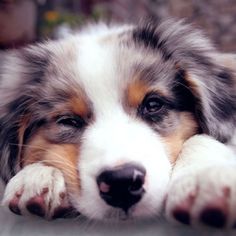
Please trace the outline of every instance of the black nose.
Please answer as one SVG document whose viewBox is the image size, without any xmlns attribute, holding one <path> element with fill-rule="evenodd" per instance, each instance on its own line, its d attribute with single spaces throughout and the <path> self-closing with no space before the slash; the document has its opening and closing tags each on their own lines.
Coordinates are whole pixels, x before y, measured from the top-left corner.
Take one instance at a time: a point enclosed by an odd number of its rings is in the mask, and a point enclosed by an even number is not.
<svg viewBox="0 0 236 236">
<path fill-rule="evenodd" d="M 120 166 L 114 169 L 103 171 L 97 178 L 97 182 L 100 193 L 101 198 L 107 203 L 111 206 L 121 208 L 127 212 L 129 208 L 140 200 L 145 192 L 143 186 L 146 173 L 146 170 L 142 167 L 138 165 L 130 164 L 125 164 L 127 165 Z"/>
</svg>

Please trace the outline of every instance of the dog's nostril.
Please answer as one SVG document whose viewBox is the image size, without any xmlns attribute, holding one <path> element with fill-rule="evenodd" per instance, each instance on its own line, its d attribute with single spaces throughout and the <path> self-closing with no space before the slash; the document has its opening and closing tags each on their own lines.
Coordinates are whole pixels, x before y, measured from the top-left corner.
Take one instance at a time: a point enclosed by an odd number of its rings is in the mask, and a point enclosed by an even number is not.
<svg viewBox="0 0 236 236">
<path fill-rule="evenodd" d="M 104 182 L 102 182 L 99 184 L 99 188 L 100 192 L 104 193 L 108 193 L 110 190 L 110 186 Z"/>
<path fill-rule="evenodd" d="M 136 180 L 129 186 L 128 191 L 132 194 L 139 194 L 143 187 L 144 181 L 144 179 L 141 180 L 141 179 L 137 180 Z"/>
<path fill-rule="evenodd" d="M 142 189 L 144 182 L 145 175 L 145 171 L 142 171 L 135 169 L 133 173 L 133 179 L 131 184 L 129 188 L 129 191 L 135 194 L 139 192 L 140 190 L 141 189 Z"/>
<path fill-rule="evenodd" d="M 145 192 L 143 186 L 146 173 L 144 168 L 140 166 L 132 164 L 127 164 L 114 169 L 103 171 L 97 178 L 97 182 L 101 197 L 105 202 L 114 207 L 122 208 L 126 211 L 133 205 L 139 201 L 142 197 Z"/>
</svg>

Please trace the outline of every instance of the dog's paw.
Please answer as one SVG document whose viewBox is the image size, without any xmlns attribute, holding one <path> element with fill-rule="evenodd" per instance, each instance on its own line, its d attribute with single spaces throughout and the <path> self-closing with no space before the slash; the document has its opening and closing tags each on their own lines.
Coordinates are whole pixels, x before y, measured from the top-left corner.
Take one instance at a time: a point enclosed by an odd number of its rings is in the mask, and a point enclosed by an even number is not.
<svg viewBox="0 0 236 236">
<path fill-rule="evenodd" d="M 16 214 L 21 215 L 26 215 L 30 213 L 36 215 L 49 219 L 61 218 L 62 217 L 70 216 L 73 211 L 69 203 L 67 198 L 67 194 L 65 186 L 64 178 L 61 172 L 57 169 L 53 167 L 46 166 L 37 163 L 29 165 L 24 168 L 15 176 L 10 180 L 6 187 L 2 203 L 6 206 L 8 206 L 10 210 Z"/>
<path fill-rule="evenodd" d="M 179 176 L 172 181 L 170 185 L 170 189 L 168 193 L 166 204 L 166 215 L 169 220 L 186 224 L 196 225 L 203 224 L 215 227 L 235 227 L 236 223 L 236 166 L 219 166 L 209 167 L 194 174 L 190 173 L 186 173 L 181 176 Z"/>
</svg>

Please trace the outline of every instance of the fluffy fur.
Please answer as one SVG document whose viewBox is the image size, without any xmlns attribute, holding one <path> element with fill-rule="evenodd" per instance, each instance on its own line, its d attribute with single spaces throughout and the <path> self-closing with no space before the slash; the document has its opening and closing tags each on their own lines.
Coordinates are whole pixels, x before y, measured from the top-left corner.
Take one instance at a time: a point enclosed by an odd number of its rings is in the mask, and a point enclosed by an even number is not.
<svg viewBox="0 0 236 236">
<path fill-rule="evenodd" d="M 110 206 L 100 197 L 96 177 L 105 169 L 112 169 L 127 163 L 138 163 L 146 169 L 146 177 L 144 185 L 145 193 L 141 200 L 126 212 L 127 216 L 133 218 L 158 216 L 164 205 L 166 197 L 166 215 L 170 218 L 186 223 L 202 222 L 215 226 L 232 226 L 236 217 L 236 212 L 228 213 L 229 206 L 221 208 L 222 202 L 229 202 L 235 204 L 235 175 L 231 170 L 235 164 L 235 154 L 232 150 L 235 146 L 236 104 L 235 59 L 221 55 L 200 32 L 181 22 L 168 21 L 160 24 L 150 23 L 138 26 L 128 25 L 116 26 L 96 25 L 60 41 L 52 41 L 22 49 L 3 53 L 0 60 L 0 156 L 1 176 L 7 184 L 3 203 L 16 213 L 23 214 L 28 211 L 49 218 L 55 217 L 55 209 L 62 205 L 57 195 L 65 193 L 64 180 L 68 198 L 66 205 L 71 204 L 76 210 L 90 218 L 97 219 L 111 218 L 125 215 L 121 209 Z M 217 222 L 210 217 L 201 217 L 204 211 L 212 213 L 205 205 L 218 194 L 210 194 L 208 199 L 204 197 L 205 192 L 189 191 L 197 188 L 204 183 L 197 177 L 206 178 L 207 191 L 213 185 L 214 192 L 229 189 L 230 194 L 214 205 L 214 209 L 223 216 Z M 215 174 L 219 172 L 221 176 L 229 175 L 229 182 L 215 180 Z M 196 200 L 196 207 L 192 202 L 187 207 L 182 203 L 189 198 Z M 41 210 L 36 212 L 32 208 L 35 203 Z M 43 175 L 46 181 L 40 182 Z M 192 210 L 193 204 L 197 210 Z"/>
</svg>

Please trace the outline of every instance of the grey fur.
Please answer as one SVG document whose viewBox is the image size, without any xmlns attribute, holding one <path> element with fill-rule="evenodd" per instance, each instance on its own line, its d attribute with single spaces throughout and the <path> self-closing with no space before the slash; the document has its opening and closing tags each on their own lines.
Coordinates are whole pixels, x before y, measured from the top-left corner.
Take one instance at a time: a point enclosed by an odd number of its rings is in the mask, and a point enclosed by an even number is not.
<svg viewBox="0 0 236 236">
<path fill-rule="evenodd" d="M 157 86 L 168 90 L 168 99 L 172 101 L 172 110 L 189 110 L 190 108 L 180 106 L 186 94 L 194 100 L 191 110 L 196 117 L 203 132 L 208 134 L 223 142 L 229 141 L 233 136 L 236 124 L 236 84 L 233 71 L 221 65 L 215 58 L 219 55 L 209 41 L 200 32 L 181 22 L 168 21 L 158 25 L 149 23 L 138 27 L 132 27 L 132 30 L 125 30 L 114 36 L 117 41 L 112 41 L 119 52 L 118 56 L 121 63 L 117 66 L 122 77 L 127 77 L 125 73 L 130 70 L 144 72 L 144 77 L 153 88 Z M 27 135 L 28 139 L 39 125 L 47 125 L 51 122 L 50 111 L 64 102 L 74 93 L 80 93 L 77 76 L 73 71 L 73 60 L 74 54 L 70 39 L 66 39 L 62 41 L 48 42 L 17 51 L 10 51 L 5 55 L 1 55 L 0 74 L 0 155 L 1 176 L 6 182 L 20 169 L 19 160 L 21 148 L 19 144 L 18 132 L 21 118 L 28 114 L 32 114 L 28 126 Z M 193 89 L 184 76 L 176 82 L 176 65 L 188 75 L 197 87 Z M 80 140 L 81 132 L 77 132 L 68 142 L 76 142 Z M 183 91 L 182 97 L 176 100 L 176 91 L 180 86 Z M 167 126 L 163 123 L 156 127 L 157 132 Z M 135 59 L 139 55 L 145 55 L 141 60 Z M 175 120 L 166 122 L 174 125 Z M 65 134 L 62 138 L 61 142 L 65 141 Z M 70 53 L 67 52 L 70 47 Z M 91 100 L 87 102 L 92 104 Z"/>
</svg>

